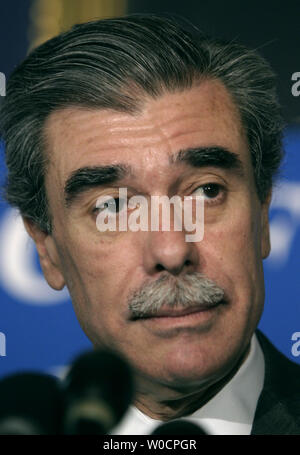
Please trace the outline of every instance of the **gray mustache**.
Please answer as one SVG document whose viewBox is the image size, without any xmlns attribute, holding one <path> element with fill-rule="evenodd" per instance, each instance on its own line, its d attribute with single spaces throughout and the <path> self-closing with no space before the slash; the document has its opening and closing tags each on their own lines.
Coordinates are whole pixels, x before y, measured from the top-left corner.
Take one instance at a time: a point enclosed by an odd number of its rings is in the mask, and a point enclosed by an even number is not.
<svg viewBox="0 0 300 455">
<path fill-rule="evenodd" d="M 153 315 L 163 306 L 182 308 L 197 306 L 202 305 L 211 306 L 221 301 L 224 297 L 224 290 L 220 287 L 212 280 L 197 272 L 195 272 L 179 278 L 176 278 L 165 275 L 162 276 L 154 282 L 146 284 L 141 290 L 135 292 L 129 300 L 129 309 L 133 318 L 139 318 Z"/>
</svg>

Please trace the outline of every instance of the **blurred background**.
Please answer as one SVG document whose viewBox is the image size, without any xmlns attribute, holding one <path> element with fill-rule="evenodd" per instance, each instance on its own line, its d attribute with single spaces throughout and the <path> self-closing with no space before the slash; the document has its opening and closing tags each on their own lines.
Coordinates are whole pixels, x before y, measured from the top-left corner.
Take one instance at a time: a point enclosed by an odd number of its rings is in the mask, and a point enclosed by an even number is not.
<svg viewBox="0 0 300 455">
<path fill-rule="evenodd" d="M 300 364 L 300 160 L 300 30 L 299 26 L 300 8 L 299 0 L 273 1 L 253 0 L 244 3 L 237 0 L 216 1 L 136 0 L 0 0 L 0 71 L 7 77 L 17 64 L 21 62 L 32 48 L 76 23 L 98 18 L 112 17 L 132 13 L 171 13 L 183 16 L 208 33 L 224 38 L 235 39 L 246 45 L 257 49 L 271 64 L 278 76 L 278 90 L 286 125 L 284 143 L 286 154 L 280 179 L 275 188 L 270 216 L 271 228 L 272 254 L 264 263 L 266 286 L 266 300 L 264 313 L 259 326 L 277 348 L 293 361 Z M 32 369 L 61 375 L 68 364 L 83 350 L 92 346 L 78 325 L 67 291 L 56 292 L 50 289 L 42 276 L 35 248 L 25 232 L 21 220 L 16 212 L 1 201 L 0 206 L 0 377 L 18 370 Z M 0 177 L 2 183 L 5 176 L 3 146 L 0 157 Z M 3 75 L 0 79 L 0 97 L 6 95 Z"/>
</svg>

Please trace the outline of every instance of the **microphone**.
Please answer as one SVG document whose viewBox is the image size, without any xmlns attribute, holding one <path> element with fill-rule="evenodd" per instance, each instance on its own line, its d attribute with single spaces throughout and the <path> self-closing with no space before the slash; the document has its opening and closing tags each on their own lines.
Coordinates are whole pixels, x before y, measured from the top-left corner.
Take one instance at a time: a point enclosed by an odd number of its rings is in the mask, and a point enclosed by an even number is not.
<svg viewBox="0 0 300 455">
<path fill-rule="evenodd" d="M 207 435 L 207 433 L 199 426 L 189 421 L 183 420 L 176 420 L 162 424 L 155 429 L 151 434 L 152 435 Z"/>
<path fill-rule="evenodd" d="M 0 380 L 0 435 L 42 435 L 59 434 L 60 430 L 60 420 L 62 409 L 62 398 L 58 380 L 53 376 L 31 372 L 13 374 Z"/>
<path fill-rule="evenodd" d="M 130 404 L 133 398 L 134 388 L 132 371 L 128 363 L 118 354 L 114 352 L 100 349 L 96 349 L 82 354 L 76 359 L 68 373 L 65 381 L 64 392 L 65 397 L 64 404 L 63 429 L 65 434 L 90 434 L 105 435 L 120 421 Z"/>
</svg>

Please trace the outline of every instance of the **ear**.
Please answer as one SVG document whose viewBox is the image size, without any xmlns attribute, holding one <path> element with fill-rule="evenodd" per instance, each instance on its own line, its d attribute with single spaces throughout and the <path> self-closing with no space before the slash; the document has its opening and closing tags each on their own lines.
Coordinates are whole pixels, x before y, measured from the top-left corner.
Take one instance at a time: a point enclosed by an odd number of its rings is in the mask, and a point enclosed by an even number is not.
<svg viewBox="0 0 300 455">
<path fill-rule="evenodd" d="M 41 230 L 33 221 L 26 218 L 23 218 L 24 225 L 30 237 L 34 240 L 38 253 L 41 266 L 46 280 L 51 287 L 56 290 L 60 290 L 65 286 L 65 281 L 61 271 L 59 256 L 57 250 L 57 246 L 53 237 L 53 236 Z"/>
<path fill-rule="evenodd" d="M 269 215 L 269 209 L 272 197 L 272 192 L 270 189 L 270 191 L 264 202 L 262 203 L 261 210 L 261 251 L 262 259 L 266 259 L 269 255 L 271 250 L 270 236 Z"/>
</svg>

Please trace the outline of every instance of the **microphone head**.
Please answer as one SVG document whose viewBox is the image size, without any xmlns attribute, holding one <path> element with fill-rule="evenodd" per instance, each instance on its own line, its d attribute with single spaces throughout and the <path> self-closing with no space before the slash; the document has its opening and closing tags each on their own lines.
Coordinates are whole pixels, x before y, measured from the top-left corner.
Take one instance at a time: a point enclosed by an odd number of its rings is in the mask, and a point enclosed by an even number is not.
<svg viewBox="0 0 300 455">
<path fill-rule="evenodd" d="M 59 434 L 61 425 L 62 397 L 58 379 L 50 375 L 30 372 L 18 373 L 7 376 L 0 380 L 0 434 L 38 435 Z"/>
<path fill-rule="evenodd" d="M 77 358 L 71 367 L 65 381 L 64 430 L 66 434 L 105 434 L 119 422 L 133 399 L 134 391 L 133 376 L 131 368 L 127 362 L 121 355 L 114 352 L 97 348 L 93 351 L 89 351 L 82 354 Z"/>
<path fill-rule="evenodd" d="M 155 429 L 151 434 L 154 435 L 206 435 L 203 429 L 199 426 L 189 421 L 183 420 L 176 420 L 162 424 Z"/>
</svg>

